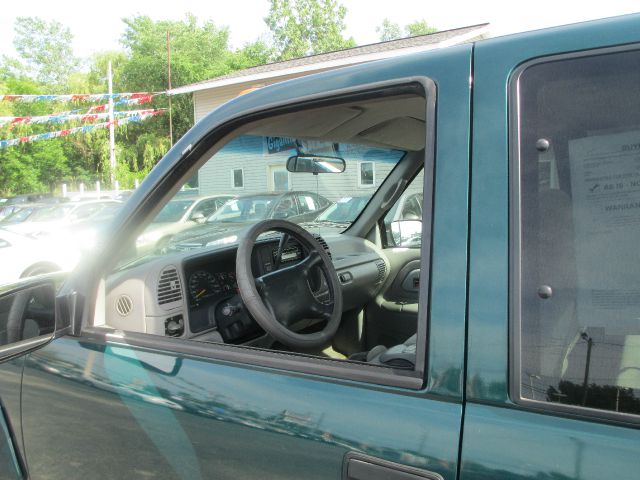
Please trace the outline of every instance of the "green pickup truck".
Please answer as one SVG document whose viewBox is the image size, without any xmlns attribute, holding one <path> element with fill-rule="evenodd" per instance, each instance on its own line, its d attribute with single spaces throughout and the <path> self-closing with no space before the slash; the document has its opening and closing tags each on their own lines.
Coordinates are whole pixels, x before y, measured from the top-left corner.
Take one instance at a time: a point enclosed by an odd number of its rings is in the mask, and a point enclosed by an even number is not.
<svg viewBox="0 0 640 480">
<path fill-rule="evenodd" d="M 157 165 L 111 225 L 102 253 L 86 259 L 73 273 L 35 277 L 0 289 L 0 477 L 5 478 L 294 479 L 571 480 L 632 479 L 640 476 L 640 114 L 640 16 L 634 15 L 509 36 L 339 69 L 262 88 L 222 105 L 193 127 Z M 228 203 L 215 219 L 217 236 L 192 242 L 185 230 L 179 242 L 154 252 L 136 252 L 136 238 L 187 182 L 197 177 L 200 195 L 249 195 L 257 192 L 290 191 L 293 196 L 281 218 L 263 219 L 272 195 L 258 201 Z M 346 222 L 323 222 L 321 198 L 337 204 L 366 196 Z M 316 213 L 319 217 L 302 225 L 287 219 Z"/>
</svg>

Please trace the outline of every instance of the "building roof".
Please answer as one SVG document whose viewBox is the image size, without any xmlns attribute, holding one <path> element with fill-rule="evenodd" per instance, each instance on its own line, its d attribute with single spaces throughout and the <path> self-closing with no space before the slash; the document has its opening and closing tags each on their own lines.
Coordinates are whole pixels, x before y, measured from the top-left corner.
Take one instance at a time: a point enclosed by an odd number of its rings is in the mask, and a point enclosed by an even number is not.
<svg viewBox="0 0 640 480">
<path fill-rule="evenodd" d="M 468 42 L 479 38 L 488 33 L 489 24 L 485 23 L 429 34 L 382 42 L 325 53 L 261 65 L 233 72 L 229 74 L 211 79 L 172 89 L 168 93 L 173 95 L 198 91 L 228 85 L 258 81 L 281 76 L 327 69 L 412 53 Z"/>
</svg>

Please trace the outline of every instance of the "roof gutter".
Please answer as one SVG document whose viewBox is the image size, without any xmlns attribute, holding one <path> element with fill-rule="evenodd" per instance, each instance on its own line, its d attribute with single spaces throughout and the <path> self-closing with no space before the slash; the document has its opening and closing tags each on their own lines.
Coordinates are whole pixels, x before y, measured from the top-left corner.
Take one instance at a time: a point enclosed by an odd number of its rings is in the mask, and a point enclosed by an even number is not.
<svg viewBox="0 0 640 480">
<path fill-rule="evenodd" d="M 256 82 L 301 73 L 330 69 L 372 61 L 433 50 L 467 42 L 472 39 L 489 32 L 489 25 L 435 44 L 410 47 L 342 58 L 281 69 L 219 80 L 213 79 L 211 81 L 188 85 L 172 89 L 166 92 L 170 95 L 189 93 L 243 83 Z"/>
</svg>

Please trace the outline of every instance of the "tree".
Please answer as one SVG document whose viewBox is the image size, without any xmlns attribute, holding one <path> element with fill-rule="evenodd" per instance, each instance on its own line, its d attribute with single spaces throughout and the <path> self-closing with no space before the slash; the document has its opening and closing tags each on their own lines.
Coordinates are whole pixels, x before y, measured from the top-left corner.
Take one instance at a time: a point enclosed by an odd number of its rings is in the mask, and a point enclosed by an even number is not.
<svg viewBox="0 0 640 480">
<path fill-rule="evenodd" d="M 438 31 L 436 27 L 429 26 L 425 20 L 419 20 L 405 26 L 405 36 L 410 37 L 429 34 L 434 33 Z"/>
<path fill-rule="evenodd" d="M 236 70 L 243 69 L 267 63 L 274 57 L 276 53 L 273 46 L 269 45 L 268 41 L 261 38 L 253 42 L 245 44 L 242 48 L 235 51 L 233 55 L 230 56 L 229 65 L 231 70 Z"/>
<path fill-rule="evenodd" d="M 405 26 L 403 30 L 401 30 L 398 24 L 390 21 L 389 19 L 385 18 L 380 26 L 376 27 L 376 30 L 379 34 L 380 41 L 386 41 L 409 37 L 429 34 L 437 32 L 437 28 L 429 26 L 425 20 L 419 20 Z"/>
<path fill-rule="evenodd" d="M 385 18 L 380 26 L 376 27 L 376 30 L 379 34 L 380 41 L 388 41 L 397 39 L 402 38 L 402 32 L 400 26 L 396 23 L 391 22 L 388 18 Z"/>
<path fill-rule="evenodd" d="M 191 14 L 181 21 L 154 21 L 145 15 L 124 19 L 125 29 L 121 41 L 125 51 L 101 52 L 90 60 L 88 72 L 78 71 L 78 61 L 72 56 L 70 32 L 57 22 L 46 23 L 36 18 L 21 18 L 16 24 L 16 42 L 23 59 L 0 58 L 0 94 L 87 93 L 107 92 L 107 65 L 111 61 L 113 72 L 113 88 L 115 92 L 164 92 L 168 85 L 167 62 L 167 31 L 170 35 L 172 83 L 174 87 L 205 80 L 237 70 L 268 62 L 274 55 L 273 47 L 262 38 L 233 52 L 228 46 L 228 28 L 218 27 L 211 21 L 201 23 Z M 51 140 L 46 140 L 0 149 L 0 194 L 10 194 L 51 189 L 65 183 L 108 181 L 110 171 L 108 130 L 102 129 Z M 168 114 L 116 128 L 116 173 L 122 187 L 132 186 L 135 179 L 143 177 L 170 148 Z M 23 116 L 44 115 L 71 110 L 86 111 L 90 105 L 79 103 L 67 104 L 55 102 L 0 102 L 0 116 Z M 174 140 L 184 134 L 193 125 L 193 109 L 192 96 L 188 94 L 172 97 Z M 7 139 L 79 126 L 79 121 L 63 124 L 35 124 L 0 127 L 0 138 Z M 167 95 L 157 95 L 151 103 L 138 107 L 116 106 L 116 110 L 168 107 Z M 68 62 L 58 61 L 62 57 L 72 59 Z"/>
<path fill-rule="evenodd" d="M 343 33 L 346 27 L 344 20 L 347 10 L 335 0 L 271 0 L 269 15 L 264 19 L 271 32 L 276 51 L 276 60 L 283 60 L 354 47 L 356 44 L 353 38 L 344 38 Z"/>
<path fill-rule="evenodd" d="M 168 70 L 167 31 L 170 35 L 172 87 L 179 86 L 223 75 L 231 71 L 229 64 L 231 55 L 228 45 L 228 29 L 218 28 L 211 21 L 199 26 L 196 18 L 189 14 L 184 21 L 161 21 L 155 22 L 147 16 L 139 16 L 124 20 L 126 28 L 121 41 L 129 58 L 118 72 L 118 82 L 114 81 L 114 89 L 127 89 L 135 91 L 165 91 L 168 86 Z M 193 124 L 193 106 L 190 94 L 173 98 L 173 107 L 174 137 L 179 139 Z M 162 129 L 165 136 L 169 133 L 168 118 L 163 118 L 155 124 Z M 167 107 L 166 98 L 154 104 Z"/>
<path fill-rule="evenodd" d="M 124 83 L 121 79 L 121 75 L 125 65 L 129 62 L 129 58 L 123 51 L 105 51 L 93 55 L 89 67 L 89 71 L 86 77 L 87 85 L 86 87 L 88 92 L 97 93 L 107 92 L 108 88 L 108 83 L 107 74 L 109 61 L 112 65 L 112 72 L 114 88 L 124 88 Z"/>
<path fill-rule="evenodd" d="M 73 54 L 72 43 L 73 37 L 69 29 L 56 21 L 47 22 L 37 17 L 18 17 L 15 23 L 16 36 L 14 40 L 14 46 L 26 64 L 27 71 L 40 83 L 51 86 L 52 89 L 58 89 L 65 84 L 72 72 L 76 70 L 79 64 L 78 59 Z"/>
</svg>

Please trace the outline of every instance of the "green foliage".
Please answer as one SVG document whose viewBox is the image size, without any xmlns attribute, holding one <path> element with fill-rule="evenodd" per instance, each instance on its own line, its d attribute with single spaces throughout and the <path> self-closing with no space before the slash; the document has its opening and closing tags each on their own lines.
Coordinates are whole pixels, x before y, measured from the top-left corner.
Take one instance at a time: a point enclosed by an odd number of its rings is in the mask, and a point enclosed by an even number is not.
<svg viewBox="0 0 640 480">
<path fill-rule="evenodd" d="M 171 53 L 171 86 L 176 87 L 212 78 L 271 61 L 313 54 L 355 46 L 353 39 L 343 37 L 346 9 L 335 0 L 271 0 L 271 9 L 266 21 L 271 31 L 270 39 L 260 38 L 236 50 L 229 48 L 229 30 L 225 27 L 218 27 L 212 21 L 200 22 L 190 14 L 180 21 L 155 21 L 145 15 L 123 19 L 122 51 L 101 52 L 89 59 L 86 70 L 79 70 L 80 62 L 73 56 L 71 31 L 58 22 L 47 22 L 35 17 L 21 17 L 16 22 L 15 46 L 20 55 L 19 59 L 3 56 L 0 60 L 0 94 L 102 93 L 107 91 L 107 65 L 112 62 L 113 92 L 164 92 L 169 86 L 167 38 L 169 33 Z M 82 182 L 91 186 L 98 179 L 107 187 L 110 177 L 109 130 L 101 129 L 56 139 L 46 140 L 0 149 L 0 195 L 57 190 L 62 182 L 72 185 Z M 170 148 L 169 115 L 165 114 L 145 121 L 116 128 L 116 176 L 122 188 L 130 188 L 145 176 Z M 0 102 L 0 116 L 25 116 L 46 115 L 71 110 L 88 111 L 88 104 L 44 102 L 32 103 Z M 172 96 L 173 138 L 178 140 L 193 124 L 193 104 L 192 95 Z M 77 123 L 5 126 L 0 128 L 0 139 L 16 138 L 81 125 Z M 151 103 L 129 108 L 168 108 L 168 96 L 157 95 Z M 116 107 L 124 111 L 130 107 Z"/>
<path fill-rule="evenodd" d="M 264 20 L 271 31 L 277 55 L 276 60 L 283 60 L 332 51 L 356 46 L 354 39 L 342 37 L 346 27 L 344 20 L 347 9 L 335 0 L 271 0 L 269 15 Z"/>
<path fill-rule="evenodd" d="M 0 158 L 0 194 L 5 195 L 35 192 L 45 192 L 52 191 L 56 184 L 56 179 L 66 177 L 68 173 L 68 167 L 63 149 L 62 141 L 57 139 L 38 143 L 29 143 L 2 150 Z"/>
<path fill-rule="evenodd" d="M 121 80 L 129 87 L 138 90 L 164 91 L 168 86 L 168 64 L 167 31 L 170 35 L 172 87 L 182 85 L 228 73 L 228 58 L 230 54 L 228 44 L 228 30 L 224 28 L 220 29 L 211 22 L 205 22 L 201 27 L 193 15 L 188 15 L 184 21 L 163 21 L 155 22 L 145 15 L 124 20 L 126 29 L 121 41 L 129 55 L 129 61 L 123 65 Z"/>
<path fill-rule="evenodd" d="M 392 23 L 389 19 L 385 18 L 380 26 L 376 27 L 376 30 L 379 34 L 380 41 L 385 41 L 396 40 L 402 38 L 410 37 L 429 34 L 437 32 L 437 28 L 429 26 L 425 20 L 419 20 L 405 26 L 403 31 L 397 23 Z"/>
<path fill-rule="evenodd" d="M 39 82 L 46 84 L 58 89 L 64 86 L 71 73 L 75 71 L 79 63 L 74 56 L 71 44 L 73 36 L 68 28 L 55 21 L 48 22 L 36 17 L 18 17 L 15 24 L 16 35 L 14 45 L 17 51 L 25 62 L 27 71 Z"/>
<path fill-rule="evenodd" d="M 391 22 L 388 18 L 385 18 L 380 26 L 376 27 L 376 30 L 379 34 L 380 41 L 389 41 L 398 39 L 402 38 L 402 32 L 400 26 L 396 23 Z"/>
<path fill-rule="evenodd" d="M 259 39 L 254 42 L 245 44 L 244 47 L 236 51 L 229 59 L 229 67 L 231 71 L 239 70 L 268 63 L 276 54 L 274 47 L 269 45 L 267 41 L 263 39 Z"/>
<path fill-rule="evenodd" d="M 86 79 L 88 86 L 86 91 L 90 93 L 102 93 L 108 91 L 108 80 L 107 78 L 108 64 L 110 61 L 112 65 L 112 74 L 114 91 L 123 91 L 118 88 L 127 88 L 121 78 L 121 73 L 124 69 L 124 65 L 130 61 L 128 56 L 124 52 L 118 51 L 99 52 L 92 57 L 88 72 Z"/>
<path fill-rule="evenodd" d="M 212 22 L 206 22 L 200 26 L 193 15 L 187 15 L 184 21 L 163 21 L 155 22 L 145 15 L 123 20 L 127 27 L 121 41 L 129 58 L 118 71 L 118 82 L 114 82 L 114 89 L 121 91 L 126 88 L 130 91 L 165 91 L 168 87 L 168 64 L 167 31 L 170 37 L 171 57 L 171 83 L 173 87 L 188 84 L 226 74 L 231 71 L 230 62 L 231 54 L 228 44 L 228 29 L 216 27 Z M 182 136 L 193 125 L 193 106 L 191 95 L 175 97 L 172 102 L 174 138 Z M 168 115 L 157 125 L 166 137 L 169 132 Z M 153 106 L 168 107 L 168 99 L 163 98 Z"/>
<path fill-rule="evenodd" d="M 405 32 L 407 37 L 410 37 L 434 33 L 438 31 L 437 28 L 429 26 L 425 20 L 419 20 L 405 26 Z"/>
</svg>

